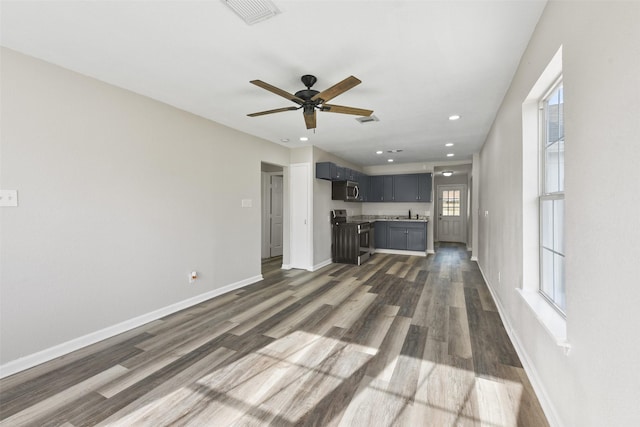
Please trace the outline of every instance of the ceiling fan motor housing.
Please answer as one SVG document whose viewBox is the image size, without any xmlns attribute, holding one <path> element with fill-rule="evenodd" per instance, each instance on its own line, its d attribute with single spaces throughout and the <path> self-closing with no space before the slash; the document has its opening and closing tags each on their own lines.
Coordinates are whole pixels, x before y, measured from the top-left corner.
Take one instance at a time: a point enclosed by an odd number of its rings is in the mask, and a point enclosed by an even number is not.
<svg viewBox="0 0 640 427">
<path fill-rule="evenodd" d="M 310 99 L 314 96 L 320 92 L 312 89 L 305 89 L 299 91 L 295 93 L 295 96 L 304 100 L 305 101 L 310 101 Z"/>
</svg>

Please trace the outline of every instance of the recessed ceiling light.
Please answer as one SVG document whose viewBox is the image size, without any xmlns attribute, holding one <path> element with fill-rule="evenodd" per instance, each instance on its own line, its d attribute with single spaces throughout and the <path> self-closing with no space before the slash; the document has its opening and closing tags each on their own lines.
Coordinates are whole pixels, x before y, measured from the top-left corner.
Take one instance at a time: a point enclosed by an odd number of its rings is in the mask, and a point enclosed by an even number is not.
<svg viewBox="0 0 640 427">
<path fill-rule="evenodd" d="M 443 176 L 448 177 L 452 176 L 453 175 L 453 171 L 443 171 L 442 174 Z"/>
<path fill-rule="evenodd" d="M 453 121 L 456 120 L 460 119 L 461 117 L 462 116 L 455 114 L 457 115 L 453 115 L 449 116 L 449 120 Z"/>
<path fill-rule="evenodd" d="M 299 140 L 303 142 L 307 141 L 310 139 L 307 137 L 300 137 Z"/>
<path fill-rule="evenodd" d="M 381 153 L 382 155 L 383 151 L 379 150 L 375 152 L 377 153 L 376 154 L 380 155 Z"/>
<path fill-rule="evenodd" d="M 454 145 L 455 144 L 450 142 L 445 144 L 446 147 L 450 147 Z"/>
<path fill-rule="evenodd" d="M 395 160 L 391 159 L 386 160 L 389 162 L 393 162 Z"/>
<path fill-rule="evenodd" d="M 449 153 L 445 155 L 448 157 L 453 157 L 454 155 L 454 153 Z"/>
<path fill-rule="evenodd" d="M 282 142 L 284 143 L 289 142 L 289 139 L 287 138 L 282 138 L 281 141 Z"/>
</svg>

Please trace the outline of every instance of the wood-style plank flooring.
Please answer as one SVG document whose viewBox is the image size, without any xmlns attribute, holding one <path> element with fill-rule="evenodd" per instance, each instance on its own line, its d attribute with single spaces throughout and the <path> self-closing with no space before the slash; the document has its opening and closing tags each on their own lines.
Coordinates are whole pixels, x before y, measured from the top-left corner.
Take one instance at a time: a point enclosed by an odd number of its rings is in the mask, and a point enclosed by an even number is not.
<svg viewBox="0 0 640 427">
<path fill-rule="evenodd" d="M 0 381 L 0 426 L 265 426 L 489 426 L 548 426 L 547 421 L 505 330 L 481 274 L 461 245 L 440 245 L 435 256 L 426 258 L 378 253 L 362 266 L 333 264 L 315 272 L 279 270 L 279 259 L 264 263 L 264 281 L 224 295 Z"/>
</svg>

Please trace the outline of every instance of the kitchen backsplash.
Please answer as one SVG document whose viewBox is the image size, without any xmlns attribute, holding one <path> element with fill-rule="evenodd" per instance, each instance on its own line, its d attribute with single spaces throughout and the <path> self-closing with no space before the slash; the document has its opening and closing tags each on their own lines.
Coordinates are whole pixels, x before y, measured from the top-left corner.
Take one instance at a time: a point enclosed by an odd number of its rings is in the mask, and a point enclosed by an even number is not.
<svg viewBox="0 0 640 427">
<path fill-rule="evenodd" d="M 362 203 L 361 214 L 371 216 L 407 217 L 410 209 L 413 218 L 417 214 L 421 217 L 431 217 L 432 203 Z"/>
</svg>

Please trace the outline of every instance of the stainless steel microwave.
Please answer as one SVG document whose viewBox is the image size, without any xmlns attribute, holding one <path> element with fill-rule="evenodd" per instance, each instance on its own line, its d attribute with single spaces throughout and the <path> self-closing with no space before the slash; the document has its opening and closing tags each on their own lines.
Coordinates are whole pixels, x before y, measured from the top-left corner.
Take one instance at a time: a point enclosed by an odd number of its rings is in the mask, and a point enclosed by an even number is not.
<svg viewBox="0 0 640 427">
<path fill-rule="evenodd" d="M 359 188 L 357 182 L 349 181 L 332 181 L 332 200 L 353 201 L 361 201 Z"/>
</svg>

